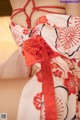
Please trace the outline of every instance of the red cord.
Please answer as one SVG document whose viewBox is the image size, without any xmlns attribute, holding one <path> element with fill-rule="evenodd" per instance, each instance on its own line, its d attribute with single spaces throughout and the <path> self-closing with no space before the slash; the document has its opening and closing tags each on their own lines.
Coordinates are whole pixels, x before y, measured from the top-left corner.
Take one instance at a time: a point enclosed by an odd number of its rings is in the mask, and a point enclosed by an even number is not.
<svg viewBox="0 0 80 120">
<path fill-rule="evenodd" d="M 38 10 L 36 11 L 41 11 L 49 13 L 57 14 L 61 14 L 60 13 L 54 12 L 52 12 L 48 10 L 44 10 L 43 8 L 53 8 L 62 9 L 66 9 L 64 7 L 58 6 L 40 6 L 36 7 L 34 0 L 29 0 L 28 0 L 23 7 L 24 8 L 18 8 L 13 10 L 13 15 L 12 13 L 11 19 L 16 15 L 21 12 L 24 12 L 25 16 L 26 14 L 27 19 L 27 23 L 29 27 L 31 27 L 30 23 L 32 15 L 34 12 L 34 11 Z M 30 14 L 29 16 L 26 12 L 26 8 L 30 2 L 31 1 L 32 1 L 33 6 L 32 11 Z M 15 12 L 15 13 L 14 14 L 14 12 Z"/>
</svg>

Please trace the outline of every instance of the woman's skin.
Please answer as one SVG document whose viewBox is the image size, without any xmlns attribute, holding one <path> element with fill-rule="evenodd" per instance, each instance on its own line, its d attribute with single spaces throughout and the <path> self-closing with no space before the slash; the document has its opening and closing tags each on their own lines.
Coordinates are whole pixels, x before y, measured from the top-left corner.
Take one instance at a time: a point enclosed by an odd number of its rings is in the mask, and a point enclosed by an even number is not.
<svg viewBox="0 0 80 120">
<path fill-rule="evenodd" d="M 7 113 L 8 115 L 8 120 L 16 120 L 18 108 L 20 98 L 22 90 L 26 82 L 28 82 L 29 78 L 25 79 L 19 79 L 21 78 L 17 79 L 0 80 L 0 113 Z M 76 16 L 80 16 L 80 3 L 74 3 L 76 4 L 72 3 L 68 4 L 64 3 L 61 3 L 57 0 L 35 0 L 36 6 L 48 5 L 59 6 L 65 7 L 65 10 L 55 9 L 51 9 L 49 10 L 56 12 L 54 11 L 61 13 L 59 14 L 64 14 Z M 25 13 L 20 13 L 15 16 L 14 17 L 12 20 L 17 23 L 23 26 L 27 26 L 25 19 L 26 18 L 24 14 Z M 26 0 L 10 0 L 13 10 L 14 9 L 23 7 L 23 6 L 26 2 Z M 45 12 L 35 11 L 31 19 L 31 25 L 33 26 L 36 20 L 41 16 L 46 14 Z M 28 7 L 27 6 L 26 10 L 29 15 L 31 12 L 32 4 L 30 3 Z M 80 105 L 79 103 L 79 107 L 80 109 Z M 22 18 L 24 19 L 19 19 Z"/>
<path fill-rule="evenodd" d="M 49 5 L 65 7 L 65 10 L 55 9 L 54 8 L 48 9 L 48 10 L 55 12 L 59 12 L 60 14 L 64 14 L 76 16 L 80 16 L 80 11 L 79 13 L 80 9 L 80 3 L 70 3 L 68 4 L 59 2 L 59 0 L 43 0 L 41 3 L 41 0 L 34 0 L 37 7 L 38 6 L 42 6 L 45 5 L 43 6 L 48 5 L 49 7 Z M 14 16 L 12 20 L 17 23 L 23 26 L 27 26 L 26 22 L 25 18 L 26 20 L 26 15 L 25 17 L 24 13 L 20 12 L 22 13 L 20 13 L 15 16 Z M 17 8 L 19 8 L 23 7 L 26 2 L 26 0 L 10 0 L 12 7 L 13 10 Z M 33 26 L 36 20 L 41 16 L 46 14 L 46 12 L 36 11 L 35 11 L 32 16 L 31 21 L 31 25 Z M 33 8 L 31 1 L 30 4 L 27 6 L 26 11 L 29 15 L 30 14 L 32 10 L 32 6 Z M 22 18 L 24 19 L 19 19 Z"/>
<path fill-rule="evenodd" d="M 60 3 L 58 0 L 52 0 L 54 1 L 50 0 L 43 0 L 41 3 L 41 0 L 34 0 L 37 7 L 38 6 L 44 6 L 42 5 L 46 6 L 50 6 L 48 5 L 53 6 L 51 5 L 56 6 L 61 6 L 65 7 L 65 4 Z M 12 20 L 17 23 L 23 26 L 27 26 L 26 22 L 25 18 L 26 20 L 26 15 L 25 17 L 24 13 L 20 12 L 22 13 L 17 14 L 15 17 L 14 16 Z M 9 0 L 11 1 L 12 9 L 20 8 L 23 7 L 26 2 L 26 0 L 22 0 L 24 1 L 20 0 L 21 1 L 17 0 L 18 1 L 14 0 Z M 41 16 L 46 14 L 46 12 L 36 11 L 35 11 L 32 16 L 31 21 L 31 26 L 33 26 L 36 20 Z M 32 8 L 33 6 L 31 1 L 27 7 L 26 6 L 26 11 L 30 16 L 31 10 L 32 12 Z M 48 10 L 61 13 L 61 14 L 65 14 L 65 10 L 55 9 L 52 8 L 48 9 Z M 18 19 L 22 17 L 23 17 L 23 19 Z"/>
</svg>

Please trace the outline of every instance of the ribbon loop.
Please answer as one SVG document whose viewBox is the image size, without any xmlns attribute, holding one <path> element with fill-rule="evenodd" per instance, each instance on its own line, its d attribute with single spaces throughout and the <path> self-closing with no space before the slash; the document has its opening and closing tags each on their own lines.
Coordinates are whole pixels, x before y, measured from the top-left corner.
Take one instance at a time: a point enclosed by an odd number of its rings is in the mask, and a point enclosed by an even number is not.
<svg viewBox="0 0 80 120">
<path fill-rule="evenodd" d="M 26 63 L 28 65 L 32 65 L 38 62 L 39 63 L 40 63 L 46 59 L 50 58 L 48 59 L 50 59 L 54 57 L 58 56 L 60 55 L 56 52 L 53 52 L 50 47 L 49 47 L 41 36 L 36 36 L 35 38 L 33 37 L 25 41 L 24 40 L 23 47 L 23 53 L 25 57 Z M 41 49 L 45 48 L 47 53 L 48 54 L 44 54 L 44 51 Z"/>
</svg>

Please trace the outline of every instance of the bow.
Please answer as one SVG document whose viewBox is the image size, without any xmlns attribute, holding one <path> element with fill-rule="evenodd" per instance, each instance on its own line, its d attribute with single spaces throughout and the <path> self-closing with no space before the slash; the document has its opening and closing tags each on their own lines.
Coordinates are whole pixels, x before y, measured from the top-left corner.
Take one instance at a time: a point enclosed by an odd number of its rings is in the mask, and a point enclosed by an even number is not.
<svg viewBox="0 0 80 120">
<path fill-rule="evenodd" d="M 45 60 L 49 58 L 49 59 L 59 56 L 59 53 L 55 52 L 52 51 L 50 47 L 49 47 L 41 36 L 35 36 L 37 37 L 33 37 L 25 41 L 24 40 L 23 47 L 23 55 L 25 56 L 26 64 L 28 65 L 32 65 L 36 63 L 40 63 Z M 48 54 L 44 54 L 44 52 L 47 53 Z M 45 51 L 46 48 L 46 52 Z"/>
<path fill-rule="evenodd" d="M 46 116 L 46 120 L 57 120 L 56 104 L 55 95 L 54 84 L 52 74 L 50 63 L 50 60 L 51 58 L 59 56 L 59 54 L 55 52 L 52 51 L 50 47 L 49 47 L 41 36 L 35 36 L 37 37 L 33 37 L 25 41 L 24 40 L 23 47 L 23 51 L 25 58 L 27 66 L 28 65 L 32 65 L 38 62 L 41 63 L 41 69 L 43 82 L 42 80 L 42 90 L 44 95 L 45 111 Z"/>
</svg>

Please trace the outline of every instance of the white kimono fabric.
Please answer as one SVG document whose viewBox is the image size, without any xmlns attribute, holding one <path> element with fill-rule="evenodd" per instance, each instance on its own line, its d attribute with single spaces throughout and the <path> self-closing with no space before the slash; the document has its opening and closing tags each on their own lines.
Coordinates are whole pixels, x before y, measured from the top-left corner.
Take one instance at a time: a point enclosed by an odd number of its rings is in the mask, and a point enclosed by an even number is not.
<svg viewBox="0 0 80 120">
<path fill-rule="evenodd" d="M 45 102 L 43 88 L 43 79 L 40 64 L 37 71 L 35 75 L 31 77 L 31 78 L 25 85 L 22 92 L 19 104 L 17 119 L 18 120 L 79 120 L 80 118 L 78 113 L 77 96 L 77 90 L 78 84 L 80 80 L 80 17 L 76 17 L 67 15 L 51 14 L 46 14 L 46 15 L 39 18 L 36 22 L 33 28 L 29 29 L 25 27 L 23 27 L 15 23 L 11 22 L 10 27 L 14 38 L 19 46 L 20 46 L 25 58 L 26 59 L 26 63 L 28 63 L 28 65 L 36 63 L 35 56 L 36 55 L 38 54 L 37 62 L 39 58 L 39 65 L 42 60 L 42 57 L 45 54 L 44 51 L 42 56 L 41 50 L 41 48 L 38 49 L 38 47 L 39 42 L 38 40 L 38 44 L 33 45 L 33 39 L 37 39 L 37 36 L 40 36 L 44 41 L 45 46 L 48 46 L 50 50 L 48 52 L 49 55 L 52 52 L 59 54 L 52 57 L 50 57 L 50 64 L 51 72 L 53 79 L 55 95 L 55 101 L 56 107 L 57 119 L 54 119 L 49 116 L 50 113 L 47 113 L 48 114 L 48 118 L 46 118 L 46 113 Z M 31 40 L 32 47 L 27 45 L 27 46 L 28 47 L 24 48 L 25 47 L 24 43 L 28 40 L 29 41 Z M 25 55 L 25 49 L 23 52 L 23 48 L 29 50 L 30 54 L 29 56 L 29 53 L 27 53 L 26 58 Z M 28 56 L 32 57 L 31 58 L 31 60 L 27 59 Z M 47 68 L 45 66 L 45 72 Z M 48 71 L 46 75 L 47 77 L 48 75 Z M 50 92 L 49 90 L 45 92 Z M 36 50 L 37 48 L 37 52 L 35 52 Z"/>
</svg>

